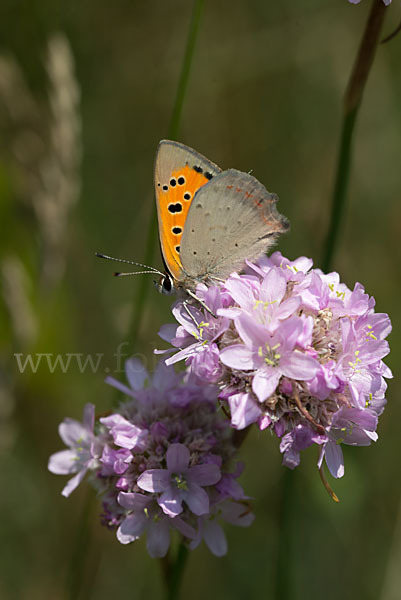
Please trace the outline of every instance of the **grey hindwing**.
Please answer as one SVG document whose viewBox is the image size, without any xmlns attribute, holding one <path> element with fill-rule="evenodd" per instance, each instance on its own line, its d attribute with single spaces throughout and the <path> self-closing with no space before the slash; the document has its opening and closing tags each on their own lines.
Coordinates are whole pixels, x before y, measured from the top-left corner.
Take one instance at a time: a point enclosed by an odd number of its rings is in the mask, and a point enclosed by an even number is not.
<svg viewBox="0 0 401 600">
<path fill-rule="evenodd" d="M 288 230 L 289 226 L 288 220 L 276 210 L 277 196 L 268 192 L 264 186 L 253 176 L 230 168 L 216 176 L 195 194 L 186 221 L 181 243 L 181 258 L 184 271 L 188 277 L 199 281 L 216 278 L 226 278 L 231 272 L 242 270 L 246 259 L 254 260 L 261 256 L 274 242 L 278 235 Z"/>
</svg>

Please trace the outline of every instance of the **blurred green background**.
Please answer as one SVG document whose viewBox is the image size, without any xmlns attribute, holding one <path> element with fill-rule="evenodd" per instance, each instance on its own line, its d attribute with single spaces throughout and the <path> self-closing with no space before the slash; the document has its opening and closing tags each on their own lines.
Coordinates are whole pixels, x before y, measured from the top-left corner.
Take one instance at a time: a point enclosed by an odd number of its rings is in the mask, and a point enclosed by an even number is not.
<svg viewBox="0 0 401 600">
<path fill-rule="evenodd" d="M 157 295 L 151 281 L 139 334 L 134 341 L 128 334 L 139 278 L 112 279 L 113 265 L 94 258 L 95 250 L 142 262 L 145 257 L 146 235 L 153 208 L 152 164 L 158 141 L 167 136 L 193 5 L 185 0 L 62 2 L 51 0 L 2 0 L 0 10 L 0 461 L 2 489 L 0 496 L 0 597 L 6 599 L 66 599 L 68 573 L 84 564 L 84 598 L 157 598 L 162 594 L 157 563 L 147 556 L 143 541 L 124 547 L 99 524 L 95 509 L 90 520 L 91 540 L 82 557 L 81 516 L 88 496 L 85 483 L 67 500 L 59 495 L 66 479 L 47 473 L 47 456 L 63 447 L 56 428 L 65 415 L 80 419 L 84 402 L 94 402 L 99 412 L 107 410 L 117 397 L 103 382 L 107 369 L 116 375 L 116 349 L 143 355 L 150 369 L 154 363 L 153 348 L 166 346 L 156 336 L 160 325 L 171 320 L 169 298 Z M 292 229 L 277 246 L 287 257 L 311 256 L 319 267 L 327 228 L 341 118 L 341 101 L 370 6 L 367 0 L 354 7 L 345 0 L 210 1 L 205 3 L 178 138 L 224 167 L 250 171 L 280 197 L 279 210 L 291 220 Z M 397 378 L 389 384 L 388 406 L 379 423 L 379 441 L 369 448 L 345 448 L 346 474 L 341 481 L 330 481 L 342 502 L 334 505 L 320 483 L 314 450 L 306 451 L 292 480 L 288 580 L 292 599 L 349 598 L 395 600 L 401 597 L 401 543 L 399 422 L 401 418 L 400 384 Z M 392 353 L 386 361 L 395 373 L 401 356 L 400 251 L 401 225 L 401 35 L 379 48 L 358 119 L 348 202 L 334 267 L 350 287 L 359 280 L 376 299 L 378 312 L 388 312 L 393 320 Z M 247 466 L 241 480 L 247 493 L 254 498 L 255 523 L 249 529 L 227 528 L 229 553 L 218 560 L 203 546 L 191 554 L 183 582 L 183 598 L 275 598 L 278 549 L 283 534 L 279 518 L 284 474 L 277 439 L 254 430 L 241 451 Z M 64 374 L 59 367 L 51 374 L 44 358 L 36 373 L 18 371 L 15 353 L 101 355 L 99 369 L 80 371 L 74 359 Z M 383 34 L 391 33 L 401 20 L 399 1 L 388 7 Z M 154 266 L 162 265 L 157 251 Z"/>
</svg>

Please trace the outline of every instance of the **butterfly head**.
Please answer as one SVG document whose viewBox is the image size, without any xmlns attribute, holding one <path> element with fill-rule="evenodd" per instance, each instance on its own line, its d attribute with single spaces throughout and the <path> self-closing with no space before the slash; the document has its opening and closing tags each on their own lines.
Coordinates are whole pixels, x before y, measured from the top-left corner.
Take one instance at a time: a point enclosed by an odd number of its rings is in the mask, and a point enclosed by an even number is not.
<svg viewBox="0 0 401 600">
<path fill-rule="evenodd" d="M 159 281 L 153 281 L 159 293 L 167 295 L 173 295 L 176 291 L 173 278 L 166 272 L 160 276 Z"/>
</svg>

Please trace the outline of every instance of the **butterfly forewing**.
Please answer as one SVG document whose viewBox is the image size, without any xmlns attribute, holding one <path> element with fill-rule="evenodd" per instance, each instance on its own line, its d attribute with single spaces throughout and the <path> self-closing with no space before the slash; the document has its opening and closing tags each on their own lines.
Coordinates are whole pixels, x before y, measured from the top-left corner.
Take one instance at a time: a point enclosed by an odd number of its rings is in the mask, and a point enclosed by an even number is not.
<svg viewBox="0 0 401 600">
<path fill-rule="evenodd" d="M 219 167 L 201 155 L 185 145 L 172 141 L 162 140 L 159 145 L 156 157 L 154 177 L 159 228 L 160 241 L 164 260 L 171 275 L 178 281 L 182 276 L 181 251 L 181 241 L 189 209 L 196 192 L 203 186 L 211 181 L 215 175 L 222 171 Z"/>
<path fill-rule="evenodd" d="M 268 192 L 264 186 L 253 176 L 230 168 L 215 177 L 203 188 L 196 193 L 188 213 L 181 242 L 181 260 L 186 279 L 197 281 L 219 279 L 225 279 L 231 272 L 242 270 L 246 259 L 253 260 L 259 257 L 272 245 L 279 234 L 289 229 L 289 223 L 276 209 L 277 196 Z"/>
</svg>

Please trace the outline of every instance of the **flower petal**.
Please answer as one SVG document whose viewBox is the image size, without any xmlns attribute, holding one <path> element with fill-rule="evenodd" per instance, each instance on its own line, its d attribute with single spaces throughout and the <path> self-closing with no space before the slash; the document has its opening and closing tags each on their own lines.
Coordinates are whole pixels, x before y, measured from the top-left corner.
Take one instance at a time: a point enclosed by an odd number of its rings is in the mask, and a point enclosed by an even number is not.
<svg viewBox="0 0 401 600">
<path fill-rule="evenodd" d="M 61 492 L 64 497 L 68 497 L 78 486 L 84 478 L 88 469 L 85 468 L 80 471 L 71 479 L 68 482 Z"/>
<path fill-rule="evenodd" d="M 155 493 L 162 492 L 167 489 L 170 484 L 170 475 L 168 471 L 163 469 L 151 469 L 144 472 L 139 476 L 137 480 L 137 484 L 142 490 Z"/>
<path fill-rule="evenodd" d="M 220 361 L 227 366 L 235 369 L 246 370 L 250 370 L 256 368 L 258 363 L 255 360 L 255 353 L 253 352 L 244 345 L 240 344 L 235 344 L 222 349 L 220 353 Z"/>
<path fill-rule="evenodd" d="M 252 382 L 252 389 L 255 394 L 260 402 L 264 402 L 267 398 L 273 394 L 276 389 L 280 379 L 281 375 L 280 370 L 273 368 L 267 368 L 265 369 L 261 369 L 257 371 Z"/>
<path fill-rule="evenodd" d="M 271 303 L 280 303 L 284 296 L 286 291 L 287 282 L 285 277 L 279 268 L 273 267 L 267 274 L 264 279 L 261 285 L 261 299 L 266 302 Z"/>
<path fill-rule="evenodd" d="M 167 467 L 170 472 L 179 473 L 186 470 L 188 466 L 190 457 L 190 453 L 187 447 L 184 444 L 176 443 L 170 445 L 167 451 L 166 456 Z"/>
<path fill-rule="evenodd" d="M 158 333 L 159 337 L 165 341 L 171 343 L 171 341 L 176 337 L 177 327 L 179 327 L 175 324 L 168 323 L 170 324 L 166 324 L 162 325 Z"/>
<path fill-rule="evenodd" d="M 162 509 L 165 514 L 173 518 L 180 514 L 183 511 L 182 504 L 184 493 L 180 490 L 175 489 L 170 486 L 157 500 L 159 505 Z"/>
<path fill-rule="evenodd" d="M 152 502 L 152 498 L 143 494 L 137 493 L 119 492 L 117 500 L 120 505 L 128 510 L 133 510 L 138 512 L 142 511 Z"/>
<path fill-rule="evenodd" d="M 126 361 L 125 366 L 125 370 L 128 381 L 133 390 L 140 390 L 144 388 L 144 384 L 147 379 L 149 379 L 149 374 L 139 359 L 131 358 Z"/>
<path fill-rule="evenodd" d="M 55 453 L 50 456 L 48 464 L 48 470 L 53 473 L 62 475 L 76 473 L 80 466 L 77 460 L 77 452 L 73 450 L 64 450 Z"/>
<path fill-rule="evenodd" d="M 90 432 L 85 428 L 83 424 L 76 420 L 70 418 L 66 418 L 59 426 L 59 434 L 62 440 L 66 446 L 74 447 L 81 444 L 82 440 L 87 440 L 90 436 Z"/>
<path fill-rule="evenodd" d="M 174 528 L 178 531 L 184 536 L 192 540 L 196 537 L 197 533 L 195 529 L 189 525 L 181 518 L 178 516 L 170 519 L 170 526 Z"/>
<path fill-rule="evenodd" d="M 329 441 L 325 446 L 325 457 L 326 463 L 332 476 L 336 478 L 341 478 L 344 474 L 344 463 L 342 450 L 340 444 L 336 444 L 334 441 Z"/>
<path fill-rule="evenodd" d="M 170 535 L 168 519 L 164 518 L 156 520 L 151 520 L 147 532 L 147 542 L 146 544 L 149 555 L 153 558 L 161 558 L 166 555 L 170 544 Z"/>
<path fill-rule="evenodd" d="M 110 376 L 107 376 L 104 381 L 108 384 L 112 386 L 125 394 L 130 396 L 133 397 L 133 391 L 127 386 L 114 378 Z"/>
<path fill-rule="evenodd" d="M 123 544 L 127 544 L 132 542 L 139 538 L 143 533 L 146 528 L 147 523 L 147 519 L 144 512 L 129 515 L 124 519 L 118 529 L 116 534 L 119 541 Z"/>
<path fill-rule="evenodd" d="M 184 359 L 186 359 L 195 354 L 202 345 L 202 342 L 197 342 L 181 350 L 165 361 L 166 365 L 169 366 Z"/>
<path fill-rule="evenodd" d="M 239 430 L 243 429 L 252 423 L 256 422 L 261 414 L 261 410 L 258 405 L 255 397 L 249 393 L 240 393 L 231 395 L 228 399 L 228 402 L 230 407 L 231 419 L 231 423 L 232 427 Z"/>
<path fill-rule="evenodd" d="M 303 381 L 311 379 L 316 375 L 320 368 L 320 365 L 318 361 L 312 357 L 297 351 L 285 353 L 280 360 L 280 369 L 283 375 L 294 379 L 298 379 Z"/>
<path fill-rule="evenodd" d="M 264 325 L 262 325 L 256 321 L 254 317 L 246 313 L 243 313 L 235 319 L 235 326 L 241 338 L 248 347 L 258 347 L 265 344 L 271 337 L 269 332 Z"/>
<path fill-rule="evenodd" d="M 219 557 L 224 556 L 227 552 L 227 541 L 223 530 L 216 520 L 207 520 L 204 524 L 204 539 L 206 544 L 210 550 L 214 555 Z"/>
<path fill-rule="evenodd" d="M 87 403 L 84 408 L 83 419 L 83 424 L 85 428 L 89 431 L 93 431 L 95 419 L 95 405 L 91 403 Z"/>
<path fill-rule="evenodd" d="M 187 481 L 194 483 L 201 486 L 205 486 L 212 485 L 216 483 L 221 479 L 221 475 L 220 468 L 215 464 L 201 464 L 193 467 L 188 470 L 187 475 Z"/>
<path fill-rule="evenodd" d="M 186 503 L 188 507 L 194 514 L 199 515 L 207 514 L 209 511 L 209 499 L 208 495 L 204 489 L 196 484 L 188 481 L 188 490 L 183 493 L 183 498 Z"/>
</svg>

